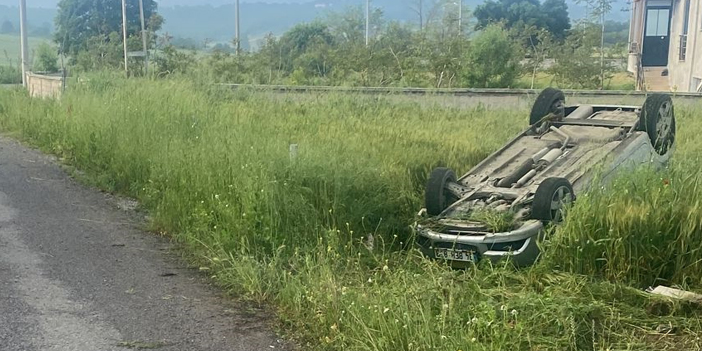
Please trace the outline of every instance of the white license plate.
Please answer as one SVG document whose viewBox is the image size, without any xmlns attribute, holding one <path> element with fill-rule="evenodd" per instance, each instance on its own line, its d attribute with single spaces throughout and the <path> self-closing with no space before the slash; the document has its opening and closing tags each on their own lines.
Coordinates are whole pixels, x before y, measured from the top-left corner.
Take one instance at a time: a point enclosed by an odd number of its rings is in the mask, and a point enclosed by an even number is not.
<svg viewBox="0 0 702 351">
<path fill-rule="evenodd" d="M 453 260 L 456 261 L 477 262 L 477 255 L 474 251 L 470 250 L 458 250 L 442 248 L 435 248 L 434 253 L 435 251 L 435 257 L 439 259 Z"/>
</svg>

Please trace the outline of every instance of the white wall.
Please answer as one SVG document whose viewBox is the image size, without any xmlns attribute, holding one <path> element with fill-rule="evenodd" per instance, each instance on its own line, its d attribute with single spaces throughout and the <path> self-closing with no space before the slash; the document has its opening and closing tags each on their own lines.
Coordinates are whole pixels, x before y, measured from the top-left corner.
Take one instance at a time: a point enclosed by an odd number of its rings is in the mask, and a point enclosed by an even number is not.
<svg viewBox="0 0 702 351">
<path fill-rule="evenodd" d="M 699 0 L 690 0 L 690 5 L 687 40 L 687 51 L 685 59 L 681 60 L 679 55 L 681 46 L 680 37 L 683 32 L 684 20 L 685 0 L 675 0 L 673 7 L 673 18 L 671 24 L 671 42 L 669 54 L 669 67 L 671 89 L 675 91 L 686 92 L 694 91 L 697 87 L 692 88 L 693 82 L 697 81 L 702 78 L 702 60 L 699 56 L 702 52 L 702 5 Z"/>
</svg>

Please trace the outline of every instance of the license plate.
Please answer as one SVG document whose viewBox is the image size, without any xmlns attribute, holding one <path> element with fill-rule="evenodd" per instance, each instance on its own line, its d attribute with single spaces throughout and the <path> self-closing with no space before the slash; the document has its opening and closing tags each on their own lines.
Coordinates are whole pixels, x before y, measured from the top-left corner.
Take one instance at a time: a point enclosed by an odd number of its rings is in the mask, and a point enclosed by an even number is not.
<svg viewBox="0 0 702 351">
<path fill-rule="evenodd" d="M 474 251 L 470 250 L 458 250 L 442 248 L 435 248 L 435 257 L 439 259 L 453 260 L 456 261 L 477 262 L 477 255 Z"/>
</svg>

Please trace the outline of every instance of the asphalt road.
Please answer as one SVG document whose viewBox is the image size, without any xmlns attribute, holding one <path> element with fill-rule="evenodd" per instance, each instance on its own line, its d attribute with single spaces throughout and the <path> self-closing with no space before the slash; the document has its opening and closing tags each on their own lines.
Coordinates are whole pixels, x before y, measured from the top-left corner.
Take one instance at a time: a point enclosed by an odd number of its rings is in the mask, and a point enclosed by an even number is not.
<svg viewBox="0 0 702 351">
<path fill-rule="evenodd" d="M 143 348 L 162 350 L 271 350 L 288 349 L 270 329 L 269 318 L 265 312 L 226 298 L 215 288 L 208 285 L 206 277 L 181 262 L 167 241 L 139 230 L 139 216 L 129 208 L 129 203 L 77 184 L 49 157 L 28 149 L 9 139 L 0 136 L 0 351 L 86 351 L 123 350 Z"/>
</svg>

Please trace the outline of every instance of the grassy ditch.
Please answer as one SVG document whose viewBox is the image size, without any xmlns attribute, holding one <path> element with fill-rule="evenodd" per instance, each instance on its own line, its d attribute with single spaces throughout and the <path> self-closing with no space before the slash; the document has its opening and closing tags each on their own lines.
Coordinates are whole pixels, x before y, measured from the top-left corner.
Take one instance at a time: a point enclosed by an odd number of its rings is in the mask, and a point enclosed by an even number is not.
<svg viewBox="0 0 702 351">
<path fill-rule="evenodd" d="M 283 330 L 313 350 L 613 350 L 699 349 L 702 330 L 698 306 L 649 296 L 639 288 L 660 283 L 679 284 L 693 290 L 702 288 L 696 255 L 702 235 L 699 224 L 701 191 L 696 171 L 702 122 L 693 117 L 702 106 L 678 110 L 679 144 L 673 167 L 664 174 L 640 172 L 616 183 L 617 193 L 603 192 L 581 197 L 563 226 L 555 232 L 541 263 L 523 270 L 481 264 L 479 268 L 456 272 L 419 256 L 413 249 L 409 226 L 422 203 L 422 189 L 432 167 L 448 164 L 462 174 L 526 125 L 526 111 L 445 108 L 422 106 L 415 102 L 393 103 L 382 97 L 331 95 L 271 99 L 264 94 L 203 88 L 183 81 L 126 80 L 95 76 L 80 85 L 76 84 L 60 101 L 31 100 L 23 90 L 0 91 L 0 128 L 84 171 L 87 181 L 102 188 L 134 197 L 152 214 L 152 230 L 168 234 L 190 249 L 201 265 L 209 267 L 220 284 L 235 293 L 276 307 Z M 292 157 L 289 145 L 298 144 L 298 153 Z"/>
</svg>

